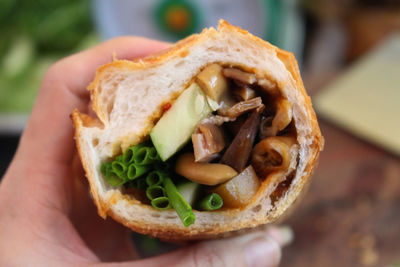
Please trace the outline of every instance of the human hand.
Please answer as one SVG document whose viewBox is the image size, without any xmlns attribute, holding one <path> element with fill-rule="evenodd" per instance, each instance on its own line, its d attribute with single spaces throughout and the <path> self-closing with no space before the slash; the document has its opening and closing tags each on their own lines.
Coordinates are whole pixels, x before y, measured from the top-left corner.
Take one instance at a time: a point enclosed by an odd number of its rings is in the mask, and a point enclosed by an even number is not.
<svg viewBox="0 0 400 267">
<path fill-rule="evenodd" d="M 289 240 L 288 232 L 273 228 L 233 238 L 198 243 L 167 254 L 139 261 L 130 238 L 130 230 L 109 219 L 105 221 L 96 214 L 96 209 L 89 196 L 86 182 L 73 142 L 73 128 L 69 116 L 74 108 L 78 108 L 81 112 L 89 112 L 89 94 L 86 87 L 93 78 L 97 67 L 110 61 L 114 51 L 119 59 L 134 59 L 164 49 L 168 44 L 135 37 L 123 37 L 106 42 L 86 51 L 68 57 L 54 64 L 48 71 L 44 78 L 27 126 L 21 138 L 17 152 L 0 185 L 0 266 L 7 266 L 49 266 L 60 265 L 75 266 L 99 264 L 103 261 L 108 261 L 113 266 L 164 266 L 168 265 L 199 266 L 247 266 L 272 266 L 278 264 L 280 257 L 280 247 Z"/>
</svg>

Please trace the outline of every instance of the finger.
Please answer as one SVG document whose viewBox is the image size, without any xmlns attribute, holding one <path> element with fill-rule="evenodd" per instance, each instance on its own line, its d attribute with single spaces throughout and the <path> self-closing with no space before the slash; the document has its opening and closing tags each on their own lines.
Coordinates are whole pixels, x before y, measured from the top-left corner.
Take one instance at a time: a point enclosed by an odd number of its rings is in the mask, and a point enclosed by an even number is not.
<svg viewBox="0 0 400 267">
<path fill-rule="evenodd" d="M 266 229 L 267 235 L 276 240 L 281 247 L 283 247 L 291 243 L 292 242 L 294 237 L 292 229 L 288 226 L 282 226 L 278 227 L 269 227 Z"/>
<path fill-rule="evenodd" d="M 115 261 L 122 261 L 133 260 L 139 258 L 131 240 L 131 230 L 116 222 L 109 218 L 105 220 L 98 215 L 97 210 L 89 194 L 88 183 L 84 176 L 84 172 L 78 158 L 74 156 L 73 168 L 76 169 L 73 181 L 73 189 L 71 190 L 71 196 L 68 202 L 70 206 L 68 214 L 76 230 L 89 248 L 93 251 L 100 260 L 108 262 Z"/>
<path fill-rule="evenodd" d="M 281 256 L 281 245 L 285 244 L 291 240 L 287 240 L 287 228 L 281 231 L 279 227 L 273 230 L 275 238 L 270 236 L 270 230 L 255 232 L 244 235 L 226 239 L 202 242 L 189 247 L 156 257 L 139 261 L 122 263 L 105 264 L 105 266 L 196 266 L 278 266 Z"/>
<path fill-rule="evenodd" d="M 82 238 L 91 251 L 93 251 L 100 260 L 106 262 L 111 262 L 132 261 L 138 259 L 139 257 L 130 237 L 131 230 L 117 223 L 111 219 L 104 220 L 96 214 L 96 218 L 86 218 L 90 220 L 81 224 L 77 228 Z"/>
</svg>

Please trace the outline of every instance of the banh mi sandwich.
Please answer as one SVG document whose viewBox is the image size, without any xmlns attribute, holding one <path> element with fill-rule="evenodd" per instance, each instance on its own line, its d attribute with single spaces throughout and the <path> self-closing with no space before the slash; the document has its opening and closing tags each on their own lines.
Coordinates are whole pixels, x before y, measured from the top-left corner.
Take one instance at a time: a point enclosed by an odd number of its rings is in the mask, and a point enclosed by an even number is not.
<svg viewBox="0 0 400 267">
<path fill-rule="evenodd" d="M 76 144 L 89 182 L 92 196 L 102 218 L 109 216 L 135 231 L 166 239 L 196 239 L 216 237 L 245 228 L 250 228 L 275 221 L 291 206 L 308 182 L 323 144 L 323 140 L 309 97 L 304 89 L 295 57 L 291 53 L 284 51 L 221 19 L 218 29 L 210 28 L 184 39 L 161 53 L 133 61 L 116 60 L 99 68 L 93 81 L 89 86 L 95 118 L 75 110 L 72 115 L 76 131 Z"/>
</svg>

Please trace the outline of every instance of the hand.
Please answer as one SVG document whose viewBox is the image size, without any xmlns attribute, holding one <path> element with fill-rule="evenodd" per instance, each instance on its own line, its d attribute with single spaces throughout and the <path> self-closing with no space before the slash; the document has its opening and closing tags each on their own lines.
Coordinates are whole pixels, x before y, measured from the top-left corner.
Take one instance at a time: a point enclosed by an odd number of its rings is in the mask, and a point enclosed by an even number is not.
<svg viewBox="0 0 400 267">
<path fill-rule="evenodd" d="M 109 219 L 104 221 L 96 213 L 96 209 L 89 196 L 87 183 L 74 147 L 72 123 L 69 116 L 73 109 L 77 108 L 82 112 L 89 112 L 89 95 L 86 87 L 94 77 L 95 71 L 98 66 L 111 61 L 113 52 L 121 59 L 131 59 L 143 56 L 166 48 L 168 44 L 135 37 L 123 37 L 106 42 L 86 51 L 68 57 L 56 63 L 50 68 L 45 76 L 27 126 L 21 138 L 17 152 L 0 185 L 0 266 L 53 266 L 58 265 L 75 266 L 98 264 L 102 261 L 114 262 L 114 266 L 161 266 L 172 265 L 195 266 L 245 266 L 247 262 L 253 266 L 268 266 L 278 264 L 280 257 L 280 248 L 288 239 L 287 231 L 281 231 L 277 228 L 271 228 L 265 232 L 260 231 L 239 237 L 221 240 L 201 242 L 167 254 L 139 261 L 130 239 L 130 230 Z"/>
</svg>

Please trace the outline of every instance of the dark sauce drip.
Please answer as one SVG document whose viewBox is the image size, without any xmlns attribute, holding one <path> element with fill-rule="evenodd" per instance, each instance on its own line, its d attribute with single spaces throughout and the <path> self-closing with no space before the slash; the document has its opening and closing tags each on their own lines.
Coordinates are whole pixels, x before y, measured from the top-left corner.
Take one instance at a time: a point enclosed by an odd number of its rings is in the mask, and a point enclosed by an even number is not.
<svg viewBox="0 0 400 267">
<path fill-rule="evenodd" d="M 272 205 L 274 205 L 276 201 L 280 199 L 285 193 L 289 188 L 295 176 L 296 172 L 294 169 L 288 176 L 287 176 L 285 180 L 278 184 L 277 188 L 271 193 L 270 197 Z"/>
<path fill-rule="evenodd" d="M 277 136 L 295 136 L 296 138 L 297 134 L 297 133 L 295 125 L 293 119 L 292 120 L 287 127 L 278 133 Z"/>
</svg>

